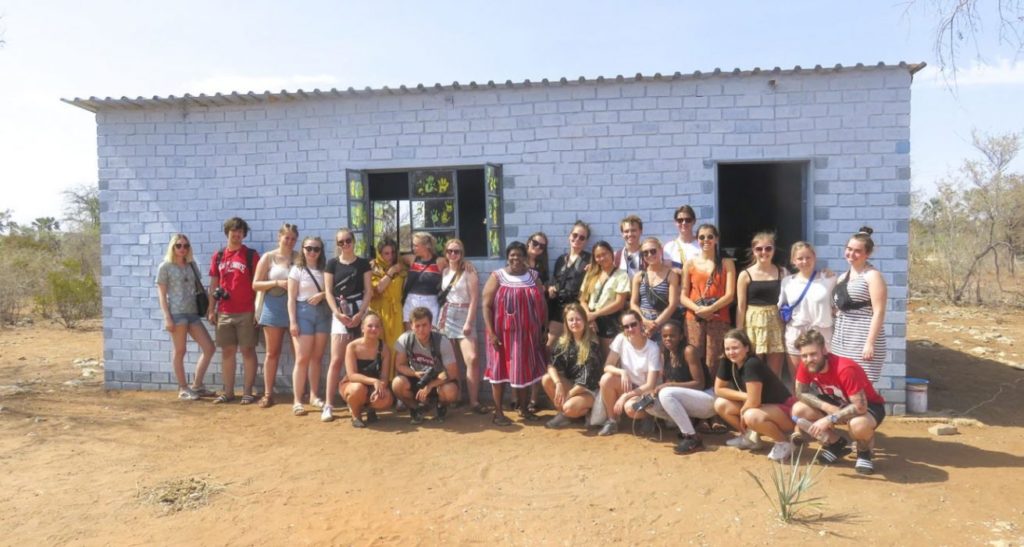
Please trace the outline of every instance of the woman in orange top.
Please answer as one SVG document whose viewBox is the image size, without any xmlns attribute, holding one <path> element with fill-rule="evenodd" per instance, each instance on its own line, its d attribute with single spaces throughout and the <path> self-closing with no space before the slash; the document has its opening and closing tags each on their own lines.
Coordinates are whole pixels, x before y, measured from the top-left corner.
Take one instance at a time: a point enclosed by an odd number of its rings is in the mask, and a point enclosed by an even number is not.
<svg viewBox="0 0 1024 547">
<path fill-rule="evenodd" d="M 686 324 L 688 345 L 685 351 L 685 358 L 688 364 L 699 366 L 701 358 L 706 364 L 713 378 L 717 369 L 718 359 L 724 353 L 724 335 L 732 327 L 729 307 L 735 297 L 736 273 L 734 260 L 721 257 L 718 245 L 718 230 L 714 225 L 704 224 L 699 227 L 697 239 L 701 250 L 700 255 L 687 261 L 684 265 L 680 301 L 687 310 Z"/>
</svg>

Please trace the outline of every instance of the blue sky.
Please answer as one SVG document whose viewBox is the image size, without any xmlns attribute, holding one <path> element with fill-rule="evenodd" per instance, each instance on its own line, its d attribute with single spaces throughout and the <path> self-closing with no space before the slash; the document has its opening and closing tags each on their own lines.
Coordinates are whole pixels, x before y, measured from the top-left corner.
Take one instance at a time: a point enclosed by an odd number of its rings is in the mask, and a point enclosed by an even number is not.
<svg viewBox="0 0 1024 547">
<path fill-rule="evenodd" d="M 825 2 L 797 1 L 779 2 L 533 1 L 335 2 L 203 1 L 149 2 L 0 0 L 0 24 L 6 44 L 0 51 L 0 184 L 4 189 L 0 210 L 12 209 L 18 222 L 41 216 L 60 216 L 62 189 L 96 181 L 95 123 L 92 114 L 59 102 L 61 97 L 162 95 L 204 92 L 358 87 L 443 82 L 495 81 L 644 73 L 783 66 L 927 61 L 932 67 L 918 74 L 912 87 L 912 162 L 915 187 L 928 188 L 970 154 L 971 130 L 998 133 L 1024 130 L 1024 62 L 1014 63 L 1014 51 L 995 42 L 996 28 L 987 27 L 980 62 L 970 49 L 962 60 L 956 98 L 937 75 L 933 48 L 935 16 L 924 9 L 932 2 Z"/>
</svg>

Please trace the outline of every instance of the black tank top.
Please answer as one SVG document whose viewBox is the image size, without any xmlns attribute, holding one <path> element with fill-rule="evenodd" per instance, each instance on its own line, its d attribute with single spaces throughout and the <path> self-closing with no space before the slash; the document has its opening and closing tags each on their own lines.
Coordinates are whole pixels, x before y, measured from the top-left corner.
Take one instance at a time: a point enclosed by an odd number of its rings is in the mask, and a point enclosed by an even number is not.
<svg viewBox="0 0 1024 547">
<path fill-rule="evenodd" d="M 379 378 L 381 372 L 381 368 L 383 341 L 379 339 L 378 344 L 377 353 L 374 359 L 357 359 L 356 363 L 358 372 L 363 375 L 375 378 Z"/>
<path fill-rule="evenodd" d="M 440 293 L 442 280 L 442 273 L 437 264 L 437 256 L 427 260 L 416 258 L 410 266 L 405 287 L 405 294 L 430 295 L 436 295 Z"/>
<path fill-rule="evenodd" d="M 747 300 L 749 305 L 758 306 L 766 306 L 777 305 L 781 289 L 781 284 L 782 272 L 778 272 L 780 277 L 776 280 L 760 281 L 753 280 L 748 271 L 743 270 L 751 280 L 747 288 Z"/>
</svg>

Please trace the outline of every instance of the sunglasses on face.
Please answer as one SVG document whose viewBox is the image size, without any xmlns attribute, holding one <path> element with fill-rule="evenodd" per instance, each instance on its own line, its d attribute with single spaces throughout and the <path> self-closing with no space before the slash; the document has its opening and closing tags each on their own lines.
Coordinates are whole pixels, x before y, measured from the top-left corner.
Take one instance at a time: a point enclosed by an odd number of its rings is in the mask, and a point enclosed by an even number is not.
<svg viewBox="0 0 1024 547">
<path fill-rule="evenodd" d="M 177 249 L 187 249 L 191 248 L 190 243 L 175 243 L 174 247 Z"/>
<path fill-rule="evenodd" d="M 643 249 L 645 250 L 641 250 L 641 255 L 646 258 L 647 257 L 655 256 L 658 252 L 660 250 L 656 249 Z"/>
<path fill-rule="evenodd" d="M 624 323 L 622 326 L 623 330 L 626 331 L 631 330 L 639 326 L 639 322 L 633 321 L 628 323 Z"/>
<path fill-rule="evenodd" d="M 541 243 L 535 240 L 530 240 L 529 242 L 531 246 L 542 250 L 546 249 L 547 244 Z"/>
<path fill-rule="evenodd" d="M 315 252 L 319 253 L 321 251 L 321 247 L 317 246 L 306 246 L 302 248 L 308 252 Z"/>
<path fill-rule="evenodd" d="M 569 237 L 572 241 L 581 240 L 586 240 L 588 236 L 581 234 L 575 233 L 571 233 Z"/>
<path fill-rule="evenodd" d="M 345 238 L 337 240 L 337 245 L 340 246 L 348 245 L 353 243 L 353 239 L 351 238 Z"/>
<path fill-rule="evenodd" d="M 702 234 L 704 235 L 699 235 L 697 239 L 701 241 L 711 241 L 717 238 L 716 237 L 716 236 L 712 234 Z"/>
<path fill-rule="evenodd" d="M 680 218 L 676 218 L 675 221 L 678 224 L 692 224 L 695 220 L 694 218 L 686 217 L 682 217 Z"/>
<path fill-rule="evenodd" d="M 762 246 L 754 247 L 754 251 L 759 253 L 762 252 L 770 252 L 772 251 L 774 247 L 770 245 L 766 245 L 768 246 Z"/>
<path fill-rule="evenodd" d="M 450 255 L 461 255 L 462 253 L 463 252 L 459 249 L 455 248 L 450 248 L 452 249 L 446 249 L 446 253 Z"/>
</svg>

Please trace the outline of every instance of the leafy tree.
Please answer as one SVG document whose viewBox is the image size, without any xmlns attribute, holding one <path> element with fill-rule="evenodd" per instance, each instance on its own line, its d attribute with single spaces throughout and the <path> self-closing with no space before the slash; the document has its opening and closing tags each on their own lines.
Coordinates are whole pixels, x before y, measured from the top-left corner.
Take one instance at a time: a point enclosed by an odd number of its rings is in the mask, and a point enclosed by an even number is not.
<svg viewBox="0 0 1024 547">
<path fill-rule="evenodd" d="M 32 221 L 32 229 L 41 234 L 46 233 L 52 233 L 60 230 L 60 222 L 54 217 L 39 217 Z"/>
</svg>

